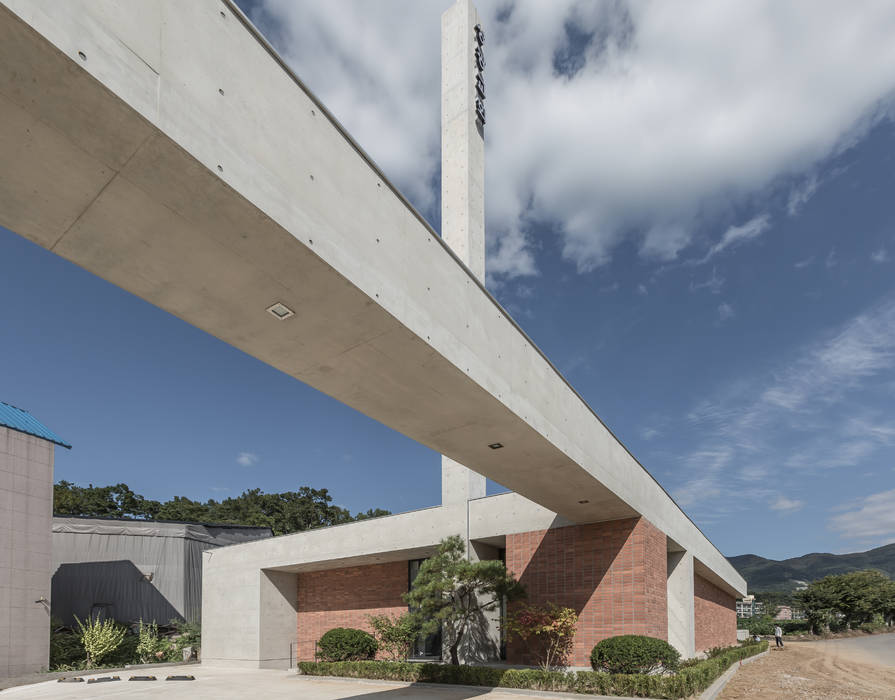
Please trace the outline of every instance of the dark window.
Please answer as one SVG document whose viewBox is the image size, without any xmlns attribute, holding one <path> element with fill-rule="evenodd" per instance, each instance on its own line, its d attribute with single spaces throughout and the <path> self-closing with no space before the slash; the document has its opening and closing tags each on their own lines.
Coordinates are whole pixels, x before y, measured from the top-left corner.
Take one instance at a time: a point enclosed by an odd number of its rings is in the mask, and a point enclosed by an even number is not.
<svg viewBox="0 0 895 700">
<path fill-rule="evenodd" d="M 442 651 L 442 634 L 440 629 L 436 632 L 429 635 L 420 635 L 415 644 L 411 652 L 411 658 L 440 658 Z M 413 582 L 418 574 L 421 565 L 426 559 L 418 559 L 408 561 L 408 589 L 412 586 Z"/>
</svg>

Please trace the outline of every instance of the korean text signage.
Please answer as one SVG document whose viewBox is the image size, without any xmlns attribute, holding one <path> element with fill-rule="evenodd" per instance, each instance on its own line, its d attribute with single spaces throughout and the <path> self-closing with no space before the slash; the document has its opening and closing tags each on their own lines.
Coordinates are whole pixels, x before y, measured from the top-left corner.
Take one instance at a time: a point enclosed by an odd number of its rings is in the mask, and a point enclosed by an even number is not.
<svg viewBox="0 0 895 700">
<path fill-rule="evenodd" d="M 484 33 L 481 27 L 481 23 L 474 26 L 475 48 L 474 56 L 475 66 L 475 82 L 476 98 L 475 103 L 476 119 L 483 127 L 486 123 L 484 102 L 485 98 L 485 87 L 483 75 L 485 64 L 485 60 L 483 48 L 484 42 Z"/>
</svg>

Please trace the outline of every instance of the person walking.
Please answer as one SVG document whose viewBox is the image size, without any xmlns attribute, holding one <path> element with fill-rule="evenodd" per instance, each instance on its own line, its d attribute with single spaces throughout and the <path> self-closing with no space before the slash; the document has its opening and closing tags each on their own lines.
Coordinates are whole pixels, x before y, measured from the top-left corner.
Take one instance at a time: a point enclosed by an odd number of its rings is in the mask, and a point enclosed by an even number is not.
<svg viewBox="0 0 895 700">
<path fill-rule="evenodd" d="M 776 643 L 776 647 L 781 648 L 784 646 L 782 639 L 783 633 L 782 629 L 779 625 L 775 625 L 774 632 Z"/>
</svg>

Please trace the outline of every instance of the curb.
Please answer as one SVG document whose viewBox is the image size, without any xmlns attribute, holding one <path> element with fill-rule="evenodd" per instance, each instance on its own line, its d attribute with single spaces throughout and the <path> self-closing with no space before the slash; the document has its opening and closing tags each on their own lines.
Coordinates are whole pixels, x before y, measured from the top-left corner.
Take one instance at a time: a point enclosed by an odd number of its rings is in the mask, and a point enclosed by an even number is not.
<svg viewBox="0 0 895 700">
<path fill-rule="evenodd" d="M 728 669 L 708 688 L 699 696 L 700 700 L 716 700 L 726 685 L 731 679 L 742 665 L 747 665 L 765 656 L 770 653 L 770 648 L 765 651 L 742 660 Z"/>
<path fill-rule="evenodd" d="M 491 693 L 499 695 L 514 695 L 562 700 L 569 700 L 573 698 L 580 698 L 584 700 L 639 700 L 630 696 L 606 696 L 564 692 L 542 691 L 537 690 L 441 683 L 421 683 L 334 676 L 317 676 L 296 674 L 297 679 L 352 682 L 357 684 L 380 685 L 386 685 L 398 688 L 421 688 L 446 691 L 453 689 L 460 689 L 474 692 L 480 695 Z"/>
</svg>

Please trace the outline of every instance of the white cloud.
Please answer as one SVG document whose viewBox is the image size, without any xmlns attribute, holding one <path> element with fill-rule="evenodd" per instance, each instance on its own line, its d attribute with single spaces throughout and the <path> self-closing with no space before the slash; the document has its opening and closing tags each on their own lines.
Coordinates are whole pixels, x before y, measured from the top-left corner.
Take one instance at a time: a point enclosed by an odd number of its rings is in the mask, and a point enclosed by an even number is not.
<svg viewBox="0 0 895 700">
<path fill-rule="evenodd" d="M 781 5 L 777 0 L 742 2 L 707 0 L 592 3 L 581 0 L 495 2 L 480 2 L 487 35 L 488 126 L 486 131 L 489 276 L 507 277 L 537 273 L 535 224 L 547 222 L 564 257 L 583 272 L 607 263 L 621 242 L 634 242 L 643 257 L 669 260 L 691 245 L 708 212 L 729 211 L 775 183 L 815 172 L 820 162 L 854 142 L 874 122 L 889 115 L 886 99 L 895 86 L 895 4 L 883 1 L 863 3 L 860 11 L 836 0 Z M 417 206 L 432 215 L 438 201 L 431 189 L 439 171 L 440 12 L 449 4 L 399 0 L 322 2 L 287 0 L 261 0 L 254 17 L 292 66 Z M 797 211 L 812 189 L 810 174 L 787 208 Z M 573 41 L 567 28 L 590 42 Z"/>
<path fill-rule="evenodd" d="M 796 362 L 780 374 L 779 380 L 765 389 L 762 399 L 765 403 L 787 409 L 797 409 L 805 406 L 809 399 L 826 402 L 833 400 L 863 380 L 895 365 L 895 302 L 889 300 L 850 321 L 839 333 L 828 340 L 811 348 Z"/>
<path fill-rule="evenodd" d="M 876 251 L 872 253 L 870 257 L 872 261 L 879 264 L 887 262 L 889 260 L 889 256 L 887 250 L 883 248 L 881 248 Z"/>
<path fill-rule="evenodd" d="M 812 173 L 798 186 L 791 190 L 787 205 L 787 211 L 790 216 L 796 215 L 807 202 L 815 193 L 820 183 L 816 173 Z"/>
<path fill-rule="evenodd" d="M 641 283 L 637 286 L 636 290 L 638 294 L 642 296 L 646 296 L 648 295 L 648 291 L 645 285 Z"/>
<path fill-rule="evenodd" d="M 832 248 L 828 254 L 825 260 L 825 264 L 826 268 L 830 269 L 834 267 L 838 264 L 838 259 L 835 248 Z"/>
<path fill-rule="evenodd" d="M 673 492 L 688 504 L 698 504 L 700 513 L 717 512 L 722 506 L 711 503 L 712 493 L 721 492 L 733 481 L 750 486 L 743 491 L 746 500 L 775 502 L 781 489 L 796 487 L 804 482 L 806 475 L 834 469 L 877 469 L 882 449 L 895 443 L 895 427 L 889 415 L 887 386 L 895 374 L 895 298 L 887 298 L 839 327 L 836 331 L 807 345 L 775 371 L 764 377 L 744 377 L 713 397 L 699 401 L 685 416 L 687 429 L 708 436 L 695 444 L 692 454 L 718 453 L 723 444 L 725 460 L 683 458 L 675 475 L 682 485 Z M 751 487 L 772 475 L 778 490 L 768 493 Z"/>
<path fill-rule="evenodd" d="M 240 452 L 236 458 L 236 462 L 240 465 L 246 467 L 250 467 L 256 465 L 259 461 L 259 456 L 253 453 L 247 452 Z"/>
<path fill-rule="evenodd" d="M 691 281 L 690 286 L 690 291 L 693 292 L 702 289 L 708 289 L 713 294 L 719 294 L 726 279 L 717 275 L 716 268 L 713 266 L 711 275 L 705 282 L 697 283 Z"/>
<path fill-rule="evenodd" d="M 661 435 L 661 433 L 659 430 L 649 427 L 645 427 L 640 430 L 640 435 L 642 439 L 648 441 L 652 440 Z"/>
<path fill-rule="evenodd" d="M 811 265 L 814 263 L 814 256 L 810 256 L 810 257 L 795 263 L 794 266 L 795 269 L 802 269 Z"/>
<path fill-rule="evenodd" d="M 756 238 L 769 228 L 770 224 L 770 217 L 766 213 L 753 218 L 740 226 L 732 226 L 726 230 L 719 242 L 712 246 L 706 254 L 699 262 L 700 264 L 706 262 L 713 257 L 728 248 L 736 246 L 744 242 Z"/>
<path fill-rule="evenodd" d="M 831 529 L 850 539 L 873 540 L 887 540 L 895 538 L 895 489 L 869 495 L 853 510 L 834 516 L 829 523 Z"/>
<path fill-rule="evenodd" d="M 770 505 L 771 510 L 789 512 L 794 512 L 801 509 L 804 505 L 801 500 L 791 499 L 781 495 L 777 497 L 775 502 Z"/>
<path fill-rule="evenodd" d="M 735 309 L 729 304 L 723 301 L 718 307 L 719 321 L 723 322 L 734 317 L 735 315 Z"/>
</svg>

